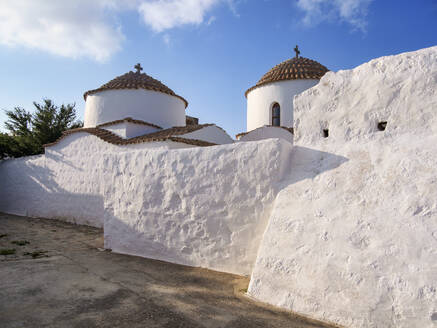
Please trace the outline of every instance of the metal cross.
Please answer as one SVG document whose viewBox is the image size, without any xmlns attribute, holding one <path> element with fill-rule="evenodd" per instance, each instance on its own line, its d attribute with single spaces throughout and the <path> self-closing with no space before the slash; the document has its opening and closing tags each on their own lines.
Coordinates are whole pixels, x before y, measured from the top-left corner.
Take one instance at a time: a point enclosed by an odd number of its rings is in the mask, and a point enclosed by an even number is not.
<svg viewBox="0 0 437 328">
<path fill-rule="evenodd" d="M 141 73 L 141 72 L 143 69 L 140 64 L 140 63 L 137 64 L 133 67 L 138 71 L 135 73 Z"/>
<path fill-rule="evenodd" d="M 296 54 L 296 58 L 298 58 L 300 53 L 298 46 L 297 44 L 295 48 L 294 49 L 294 50 Z"/>
</svg>

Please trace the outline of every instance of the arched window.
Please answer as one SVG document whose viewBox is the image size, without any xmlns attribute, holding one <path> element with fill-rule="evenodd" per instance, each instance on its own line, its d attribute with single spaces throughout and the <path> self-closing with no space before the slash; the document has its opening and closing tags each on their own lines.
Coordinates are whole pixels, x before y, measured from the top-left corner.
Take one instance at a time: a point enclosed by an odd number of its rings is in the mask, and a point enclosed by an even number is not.
<svg viewBox="0 0 437 328">
<path fill-rule="evenodd" d="M 281 125 L 280 120 L 280 106 L 278 103 L 274 103 L 272 107 L 272 125 L 275 126 L 279 126 Z"/>
</svg>

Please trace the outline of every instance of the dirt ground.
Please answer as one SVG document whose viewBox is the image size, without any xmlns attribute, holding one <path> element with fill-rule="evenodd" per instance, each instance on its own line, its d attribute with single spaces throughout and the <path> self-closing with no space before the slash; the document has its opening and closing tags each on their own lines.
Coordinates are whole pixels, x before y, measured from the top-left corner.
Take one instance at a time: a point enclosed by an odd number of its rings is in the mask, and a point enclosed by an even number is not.
<svg viewBox="0 0 437 328">
<path fill-rule="evenodd" d="M 178 265 L 138 257 L 116 254 L 103 250 L 103 239 L 102 230 L 53 220 L 21 217 L 0 213 L 0 254 L 12 254 L 0 256 L 0 324 L 1 328 L 30 327 L 208 327 L 332 327 L 251 300 L 244 296 L 248 283 L 248 278 L 209 270 Z"/>
</svg>

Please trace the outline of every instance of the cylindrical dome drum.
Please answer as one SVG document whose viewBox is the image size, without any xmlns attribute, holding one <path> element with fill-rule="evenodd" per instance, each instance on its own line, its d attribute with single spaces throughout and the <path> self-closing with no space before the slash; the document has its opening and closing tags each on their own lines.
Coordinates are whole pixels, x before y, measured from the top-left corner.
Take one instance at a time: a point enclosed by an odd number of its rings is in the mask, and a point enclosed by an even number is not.
<svg viewBox="0 0 437 328">
<path fill-rule="evenodd" d="M 94 127 L 98 125 L 122 119 L 129 117 L 133 119 L 143 121 L 157 125 L 163 128 L 167 128 L 177 126 L 185 126 L 185 109 L 188 104 L 186 100 L 180 96 L 176 95 L 172 90 L 157 80 L 145 74 L 140 73 L 141 66 L 137 65 L 137 72 L 130 72 L 114 79 L 97 89 L 88 91 L 83 95 L 86 101 L 84 127 Z"/>
<path fill-rule="evenodd" d="M 266 125 L 293 127 L 293 100 L 294 96 L 316 85 L 320 79 L 328 70 L 327 68 L 316 61 L 298 56 L 299 52 L 296 46 L 295 52 L 297 51 L 296 57 L 285 61 L 277 65 L 269 71 L 259 80 L 257 84 L 246 91 L 245 95 L 247 99 L 247 132 Z"/>
</svg>

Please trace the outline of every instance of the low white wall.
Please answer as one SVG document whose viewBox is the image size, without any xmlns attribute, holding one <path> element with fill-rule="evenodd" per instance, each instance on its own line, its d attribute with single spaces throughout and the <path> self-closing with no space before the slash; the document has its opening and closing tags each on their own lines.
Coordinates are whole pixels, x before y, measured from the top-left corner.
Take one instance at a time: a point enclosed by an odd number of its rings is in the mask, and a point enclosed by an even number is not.
<svg viewBox="0 0 437 328">
<path fill-rule="evenodd" d="M 277 102 L 280 106 L 280 118 L 281 126 L 293 127 L 293 100 L 294 96 L 316 85 L 320 80 L 314 80 L 306 79 L 304 80 L 290 80 L 274 82 L 254 89 L 247 94 L 247 132 L 266 125 L 272 125 L 272 113 L 271 111 L 273 103 Z"/>
<path fill-rule="evenodd" d="M 4 161 L 0 163 L 0 211 L 36 217 L 54 218 L 99 227 L 104 226 L 105 246 L 117 252 L 143 256 L 183 264 L 242 274 L 250 274 L 253 266 L 261 238 L 266 226 L 281 178 L 288 173 L 288 164 L 292 146 L 283 140 L 273 139 L 249 143 L 232 144 L 209 147 L 193 147 L 189 145 L 184 149 L 171 149 L 184 144 L 169 142 L 158 142 L 119 146 L 109 144 L 94 136 L 82 132 L 69 135 L 57 144 L 47 148 L 45 155 Z"/>
<path fill-rule="evenodd" d="M 272 138 L 279 138 L 284 140 L 292 144 L 293 144 L 293 134 L 285 129 L 280 127 L 265 126 L 256 129 L 242 136 L 239 140 L 242 141 L 255 141 Z"/>
<path fill-rule="evenodd" d="M 196 266 L 240 274 L 249 274 L 253 266 L 261 238 L 266 226 L 278 184 L 287 169 L 291 147 L 290 143 L 277 139 L 263 140 L 265 141 L 172 151 L 136 152 L 114 153 L 105 155 L 104 161 L 105 165 L 104 170 L 112 174 L 105 186 L 104 198 L 105 202 L 105 247 L 117 252 L 153 258 L 187 265 Z"/>
<path fill-rule="evenodd" d="M 410 53 L 376 59 L 353 70 L 327 73 L 318 85 L 295 98 L 295 145 L 293 149 L 291 175 L 277 198 L 268 227 L 264 235 L 248 291 L 250 295 L 260 300 L 322 320 L 328 320 L 349 327 L 423 327 L 432 328 L 437 326 L 437 114 L 437 46 Z M 378 121 L 388 121 L 385 132 L 376 130 Z M 320 130 L 329 127 L 329 137 L 324 139 Z"/>
<path fill-rule="evenodd" d="M 68 136 L 53 146 L 46 148 L 46 155 L 35 156 L 0 161 L 0 211 L 12 214 L 59 219 L 65 221 L 99 227 L 103 227 L 104 207 L 103 196 L 104 172 L 101 167 L 103 154 L 113 152 L 130 152 L 140 149 L 165 149 L 192 148 L 193 146 L 169 141 L 163 142 L 143 143 L 121 146 L 109 144 L 94 136 L 87 133 L 76 133 Z"/>
<path fill-rule="evenodd" d="M 155 91 L 140 89 L 124 89 L 122 90 L 107 90 L 88 95 L 86 99 L 85 115 L 84 120 L 84 127 L 94 127 L 100 124 L 122 119 L 128 117 L 158 125 L 163 128 L 169 128 L 175 126 L 185 126 L 185 103 L 180 99 L 174 96 Z"/>
<path fill-rule="evenodd" d="M 76 223 L 99 227 L 103 227 L 103 199 L 101 193 L 102 182 L 99 158 L 90 152 L 84 152 L 79 156 L 68 157 L 56 152 L 52 152 L 45 155 L 8 160 L 0 162 L 0 211 L 24 216 L 52 218 Z"/>
</svg>

